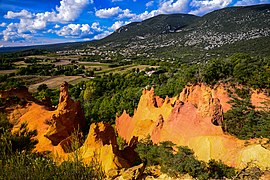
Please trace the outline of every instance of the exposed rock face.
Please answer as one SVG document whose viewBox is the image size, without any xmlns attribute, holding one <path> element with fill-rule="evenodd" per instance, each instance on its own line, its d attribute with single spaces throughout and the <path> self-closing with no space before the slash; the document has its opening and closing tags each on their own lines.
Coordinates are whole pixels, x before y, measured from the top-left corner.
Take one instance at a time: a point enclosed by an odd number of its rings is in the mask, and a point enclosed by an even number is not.
<svg viewBox="0 0 270 180">
<path fill-rule="evenodd" d="M 75 102 L 69 97 L 68 92 L 68 85 L 65 81 L 60 88 L 60 95 L 58 107 L 55 111 L 50 111 L 50 109 L 45 106 L 41 104 L 37 103 L 37 101 L 32 99 L 28 98 L 28 104 L 25 109 L 24 113 L 18 116 L 17 124 L 14 129 L 18 128 L 22 123 L 27 123 L 30 130 L 37 130 L 38 134 L 37 137 L 38 143 L 35 150 L 39 152 L 46 151 L 52 151 L 59 143 L 67 138 L 76 130 L 82 129 L 84 127 L 85 123 L 83 112 L 80 106 L 80 102 Z"/>
<path fill-rule="evenodd" d="M 166 98 L 164 101 L 162 98 L 156 97 L 154 95 L 154 89 L 149 90 L 151 91 L 144 90 L 139 102 L 137 110 L 134 112 L 134 116 L 131 118 L 124 110 L 124 112 L 121 116 L 116 118 L 116 128 L 119 135 L 129 142 L 132 138 L 133 136 L 137 136 L 140 139 L 145 137 L 149 134 L 151 134 L 157 123 L 156 121 L 158 121 L 159 117 L 163 116 L 163 119 L 168 119 L 172 109 L 173 109 L 173 105 L 176 99 L 177 98 L 171 98 L 173 99 Z M 156 102 L 158 98 L 159 103 Z"/>
<path fill-rule="evenodd" d="M 270 98 L 268 98 L 265 94 L 265 93 L 258 91 L 254 91 L 251 96 L 251 101 L 252 105 L 254 105 L 258 110 L 270 108 Z"/>
<path fill-rule="evenodd" d="M 49 124 L 49 128 L 44 136 L 51 140 L 52 144 L 55 146 L 68 137 L 76 130 L 82 129 L 85 125 L 85 122 L 83 112 L 80 106 L 80 102 L 74 102 L 70 97 L 68 93 L 68 84 L 69 83 L 65 82 L 61 85 L 60 90 L 60 95 L 58 107 L 56 111 L 54 113 L 51 118 L 47 123 Z"/>
<path fill-rule="evenodd" d="M 211 121 L 216 125 L 221 125 L 221 124 L 223 120 L 223 115 L 222 117 L 223 111 L 222 106 L 218 97 L 219 95 L 216 91 L 205 85 L 202 84 L 197 86 L 192 86 L 186 87 L 180 95 L 180 96 L 179 100 L 183 102 L 185 103 L 183 104 L 190 103 L 196 107 L 197 111 L 200 115 L 203 118 L 208 117 L 212 117 Z"/>
<path fill-rule="evenodd" d="M 80 133 L 77 133 L 77 137 L 71 134 L 80 129 L 85 128 L 85 121 L 83 113 L 79 103 L 71 99 L 68 93 L 68 85 L 65 81 L 60 88 L 60 96 L 57 110 L 51 111 L 45 106 L 41 105 L 29 100 L 28 105 L 20 109 L 21 114 L 15 117 L 19 118 L 15 121 L 19 123 L 14 128 L 15 132 L 21 123 L 27 123 L 28 130 L 37 130 L 37 134 L 36 139 L 39 141 L 34 150 L 38 152 L 51 151 L 55 161 L 60 162 L 64 160 L 68 160 L 79 157 L 83 162 L 88 163 L 94 160 L 101 164 L 104 171 L 107 172 L 111 169 L 117 169 L 125 167 L 126 168 L 130 166 L 126 160 L 122 157 L 121 153 L 118 149 L 115 132 L 113 128 L 108 124 L 100 123 L 91 125 L 88 136 L 84 143 L 80 139 Z M 73 146 L 75 142 L 77 147 L 73 150 Z"/>
<path fill-rule="evenodd" d="M 182 92 L 178 98 L 166 98 L 161 105 L 157 106 L 156 100 L 161 98 L 155 97 L 153 89 L 149 91 L 144 91 L 133 117 L 131 117 L 124 112 L 121 116 L 116 118 L 116 127 L 118 134 L 128 142 L 135 136 L 141 139 L 151 135 L 152 141 L 156 143 L 164 141 L 171 141 L 177 145 L 188 146 L 195 151 L 195 155 L 201 160 L 208 161 L 211 159 L 221 160 L 231 166 L 242 168 L 249 162 L 253 162 L 262 168 L 270 167 L 270 151 L 255 143 L 255 141 L 250 141 L 250 145 L 246 145 L 244 141 L 239 140 L 232 136 L 224 134 L 220 125 L 223 120 L 223 113 L 229 110 L 231 106 L 228 102 L 230 98 L 223 85 L 211 88 L 200 83 L 199 85 L 187 86 Z M 263 97 L 269 100 L 269 97 L 265 96 Z"/>
<path fill-rule="evenodd" d="M 95 161 L 101 164 L 102 168 L 106 173 L 113 169 L 115 170 L 123 168 L 127 168 L 131 166 L 128 163 L 121 155 L 120 151 L 118 150 L 118 146 L 116 140 L 116 135 L 113 127 L 108 124 L 104 123 L 91 124 L 89 132 L 87 138 L 83 144 L 76 152 L 67 154 L 63 154 L 59 151 L 55 154 L 55 158 L 59 161 L 67 160 L 69 159 L 78 158 L 87 164 L 92 163 L 90 162 Z"/>
</svg>

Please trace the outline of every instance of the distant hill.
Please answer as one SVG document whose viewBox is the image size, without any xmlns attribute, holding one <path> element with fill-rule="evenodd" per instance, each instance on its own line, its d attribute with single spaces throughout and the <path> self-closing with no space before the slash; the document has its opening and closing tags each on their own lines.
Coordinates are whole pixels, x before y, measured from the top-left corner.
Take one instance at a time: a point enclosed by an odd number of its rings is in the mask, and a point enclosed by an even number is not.
<svg viewBox="0 0 270 180">
<path fill-rule="evenodd" d="M 181 52 L 181 46 L 183 50 L 185 47 L 198 48 L 202 50 L 207 50 L 221 47 L 225 45 L 232 44 L 241 41 L 245 41 L 262 37 L 269 37 L 270 33 L 270 4 L 265 5 L 260 5 L 244 7 L 231 7 L 211 12 L 201 17 L 190 15 L 177 14 L 169 15 L 160 15 L 146 20 L 139 23 L 134 23 L 124 26 L 117 30 L 111 35 L 99 41 L 99 43 L 110 45 L 114 47 L 122 46 L 124 44 L 128 44 L 129 49 L 135 46 L 139 49 L 144 50 L 154 49 L 166 47 L 177 47 Z M 143 46 L 147 44 L 147 47 Z"/>
<path fill-rule="evenodd" d="M 229 7 L 211 12 L 201 17 L 188 14 L 177 14 L 159 15 L 140 22 L 133 22 L 118 29 L 113 33 L 107 37 L 97 41 L 76 43 L 70 43 L 33 47 L 31 48 L 39 48 L 53 50 L 86 49 L 91 47 L 95 47 L 102 51 L 112 50 L 118 53 L 130 56 L 137 54 L 149 54 L 152 56 L 161 58 L 166 57 L 176 58 L 189 61 L 199 58 L 205 57 L 208 52 L 215 56 L 220 56 L 220 54 L 230 54 L 236 52 L 244 52 L 256 55 L 270 56 L 270 48 L 266 45 L 270 43 L 270 4 L 241 7 Z M 1 48 L 0 52 L 6 49 Z"/>
<path fill-rule="evenodd" d="M 123 40 L 127 41 L 132 40 L 140 40 L 146 38 L 150 38 L 157 35 L 171 33 L 181 29 L 190 25 L 200 18 L 200 17 L 194 15 L 184 14 L 172 14 L 168 15 L 158 15 L 154 17 L 148 19 L 141 22 L 134 22 L 122 27 L 117 30 L 112 34 L 105 38 L 99 41 L 102 43 L 109 42 L 122 42 Z"/>
<path fill-rule="evenodd" d="M 80 48 L 84 45 L 85 45 L 86 42 L 72 42 L 68 43 L 63 43 L 57 44 L 43 45 L 29 46 L 11 47 L 4 47 L 0 48 L 0 53 L 12 52 L 19 51 L 24 51 L 33 49 L 48 50 L 53 51 L 64 50 Z"/>
</svg>

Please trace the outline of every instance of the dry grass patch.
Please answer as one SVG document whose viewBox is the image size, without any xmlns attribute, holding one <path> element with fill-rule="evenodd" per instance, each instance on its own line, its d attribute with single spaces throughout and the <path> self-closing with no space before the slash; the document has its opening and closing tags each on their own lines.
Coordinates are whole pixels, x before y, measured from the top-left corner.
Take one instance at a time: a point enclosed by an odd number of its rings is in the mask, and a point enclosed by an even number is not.
<svg viewBox="0 0 270 180">
<path fill-rule="evenodd" d="M 14 70 L 0 70 L 0 75 L 7 74 L 14 73 L 18 70 L 12 69 Z"/>
<path fill-rule="evenodd" d="M 54 89 L 59 88 L 62 82 L 65 81 L 69 83 L 73 84 L 72 82 L 76 81 L 78 82 L 81 78 L 82 80 L 85 79 L 81 76 L 56 76 L 58 77 L 53 77 L 49 79 L 39 83 L 33 84 L 29 86 L 29 91 L 31 92 L 35 92 L 40 85 L 42 84 L 46 84 L 50 89 Z"/>
</svg>

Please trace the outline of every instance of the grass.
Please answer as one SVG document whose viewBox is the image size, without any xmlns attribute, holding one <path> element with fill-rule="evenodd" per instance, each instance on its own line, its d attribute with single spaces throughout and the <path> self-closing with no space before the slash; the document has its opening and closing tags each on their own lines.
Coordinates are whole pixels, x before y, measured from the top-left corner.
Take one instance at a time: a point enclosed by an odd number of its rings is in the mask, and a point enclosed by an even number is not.
<svg viewBox="0 0 270 180">
<path fill-rule="evenodd" d="M 74 161 L 65 161 L 59 165 L 50 158 L 50 154 L 46 153 L 42 154 L 38 153 L 32 153 L 32 149 L 34 148 L 34 144 L 33 137 L 36 135 L 31 132 L 27 130 L 26 126 L 20 127 L 20 133 L 11 133 L 12 125 L 8 121 L 5 114 L 0 113 L 0 175 L 0 179 L 8 179 L 21 180 L 27 179 L 31 180 L 42 179 L 48 180 L 69 179 L 104 179 L 104 174 L 102 170 L 100 165 L 95 161 L 87 165 L 83 163 L 78 159 L 74 159 Z M 33 146 L 29 146 L 29 144 L 33 144 Z"/>
<path fill-rule="evenodd" d="M 107 67 L 111 64 L 104 63 L 100 63 L 86 62 L 79 62 L 80 65 L 89 66 L 98 67 L 102 66 Z"/>
<path fill-rule="evenodd" d="M 101 71 L 95 72 L 96 75 L 106 73 L 104 74 L 113 72 L 118 71 L 122 71 L 128 68 L 134 67 L 137 65 L 125 65 L 127 66 L 122 66 L 114 68 L 109 68 L 105 70 Z"/>
<path fill-rule="evenodd" d="M 80 79 L 76 79 L 69 82 L 69 84 L 75 85 L 83 81 L 87 81 L 90 79 L 86 78 L 78 78 Z"/>
<path fill-rule="evenodd" d="M 50 76 L 45 76 L 29 75 L 23 75 L 21 76 L 15 76 L 11 78 L 14 78 L 19 80 L 17 81 L 22 81 L 26 83 L 27 84 L 31 85 L 32 84 L 36 84 L 47 80 L 51 78 Z"/>
</svg>

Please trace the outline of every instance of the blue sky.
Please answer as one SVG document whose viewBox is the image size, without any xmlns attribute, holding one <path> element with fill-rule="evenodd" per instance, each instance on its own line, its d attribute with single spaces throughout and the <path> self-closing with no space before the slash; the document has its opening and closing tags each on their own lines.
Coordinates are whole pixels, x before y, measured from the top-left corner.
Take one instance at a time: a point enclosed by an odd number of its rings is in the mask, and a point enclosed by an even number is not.
<svg viewBox="0 0 270 180">
<path fill-rule="evenodd" d="M 270 0 L 48 0 L 0 0 L 0 47 L 13 46 L 21 46 L 67 42 L 86 41 L 103 38 L 122 26 L 131 22 L 137 21 L 141 21 L 159 14 L 184 13 L 194 14 L 200 16 L 217 9 L 232 6 L 239 6 L 261 4 L 269 4 Z"/>
</svg>

